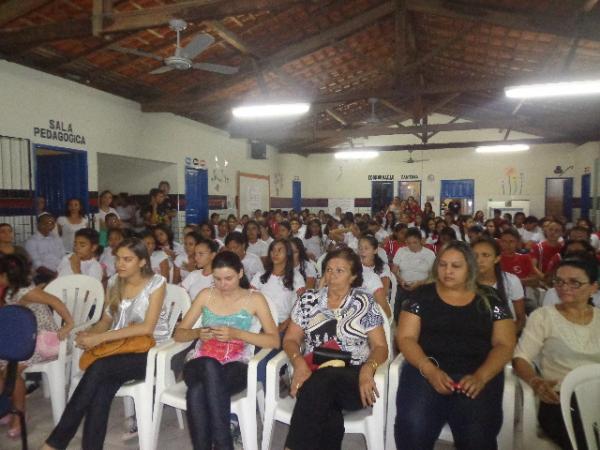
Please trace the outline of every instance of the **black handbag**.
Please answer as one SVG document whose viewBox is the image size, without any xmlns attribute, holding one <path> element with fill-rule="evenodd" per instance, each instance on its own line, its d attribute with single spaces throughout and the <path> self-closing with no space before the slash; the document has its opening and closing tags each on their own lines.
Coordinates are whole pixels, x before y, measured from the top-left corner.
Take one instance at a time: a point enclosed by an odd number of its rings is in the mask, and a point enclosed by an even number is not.
<svg viewBox="0 0 600 450">
<path fill-rule="evenodd" d="M 326 362 L 333 360 L 342 360 L 349 367 L 352 357 L 351 352 L 319 346 L 313 350 L 313 363 L 318 366 Z"/>
</svg>

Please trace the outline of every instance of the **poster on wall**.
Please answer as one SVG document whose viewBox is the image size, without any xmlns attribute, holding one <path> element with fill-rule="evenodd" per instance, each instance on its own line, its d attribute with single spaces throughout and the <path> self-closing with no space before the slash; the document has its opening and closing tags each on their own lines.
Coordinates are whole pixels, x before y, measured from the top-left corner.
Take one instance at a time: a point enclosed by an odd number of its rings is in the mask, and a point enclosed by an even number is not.
<svg viewBox="0 0 600 450">
<path fill-rule="evenodd" d="M 341 207 L 342 213 L 347 212 L 355 212 L 354 203 L 354 198 L 330 198 L 328 201 L 328 205 L 329 213 L 334 215 L 336 207 Z"/>
<path fill-rule="evenodd" d="M 270 209 L 270 177 L 266 176 L 239 172 L 238 177 L 238 213 L 240 216 L 245 214 L 252 215 L 257 208 L 264 211 Z"/>
</svg>

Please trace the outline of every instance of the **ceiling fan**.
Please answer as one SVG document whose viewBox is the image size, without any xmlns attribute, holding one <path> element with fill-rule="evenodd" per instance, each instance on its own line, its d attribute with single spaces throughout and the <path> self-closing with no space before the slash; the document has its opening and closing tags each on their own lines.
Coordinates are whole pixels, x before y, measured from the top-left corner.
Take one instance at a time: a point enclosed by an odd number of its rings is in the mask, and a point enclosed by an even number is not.
<svg viewBox="0 0 600 450">
<path fill-rule="evenodd" d="M 185 47 L 181 47 L 180 42 L 180 33 L 187 28 L 187 22 L 180 19 L 170 19 L 169 24 L 170 28 L 176 32 L 177 36 L 175 53 L 165 58 L 155 54 L 136 49 L 118 46 L 112 46 L 111 49 L 119 52 L 138 56 L 151 58 L 164 63 L 164 66 L 158 68 L 148 73 L 153 74 L 160 74 L 168 72 L 172 70 L 181 70 L 196 69 L 219 73 L 228 75 L 237 73 L 240 68 L 236 67 L 209 63 L 194 63 L 193 60 L 213 43 L 214 39 L 210 34 L 202 33 L 195 35 L 192 39 Z"/>
<path fill-rule="evenodd" d="M 409 154 L 409 155 L 408 159 L 404 160 L 403 161 L 403 162 L 411 164 L 411 163 L 415 163 L 420 162 L 429 161 L 429 159 L 414 159 L 412 158 L 412 154 L 413 150 L 408 150 Z"/>
</svg>

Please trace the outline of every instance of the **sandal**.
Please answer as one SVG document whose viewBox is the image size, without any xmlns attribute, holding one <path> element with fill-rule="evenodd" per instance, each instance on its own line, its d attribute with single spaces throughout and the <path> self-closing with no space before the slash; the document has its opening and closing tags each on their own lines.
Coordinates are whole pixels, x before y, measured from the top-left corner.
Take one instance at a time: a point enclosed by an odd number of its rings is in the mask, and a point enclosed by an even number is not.
<svg viewBox="0 0 600 450">
<path fill-rule="evenodd" d="M 0 425 L 5 426 L 5 425 L 9 425 L 12 419 L 12 414 L 8 413 L 10 414 L 6 414 L 1 420 L 0 418 Z"/>
<path fill-rule="evenodd" d="M 20 425 L 18 425 L 14 427 L 9 429 L 7 432 L 7 436 L 12 439 L 19 439 L 21 436 L 21 429 Z"/>
</svg>

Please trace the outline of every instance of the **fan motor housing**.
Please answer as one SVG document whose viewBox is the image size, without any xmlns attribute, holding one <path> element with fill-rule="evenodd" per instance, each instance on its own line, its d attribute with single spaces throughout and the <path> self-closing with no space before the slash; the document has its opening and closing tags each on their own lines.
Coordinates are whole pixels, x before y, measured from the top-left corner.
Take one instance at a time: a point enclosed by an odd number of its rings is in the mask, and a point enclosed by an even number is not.
<svg viewBox="0 0 600 450">
<path fill-rule="evenodd" d="M 180 70 L 187 70 L 192 67 L 192 63 L 189 59 L 176 55 L 165 58 L 165 64 L 175 69 Z"/>
</svg>

